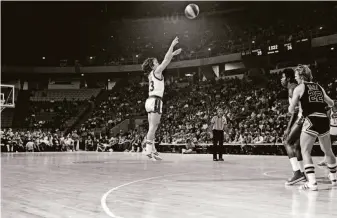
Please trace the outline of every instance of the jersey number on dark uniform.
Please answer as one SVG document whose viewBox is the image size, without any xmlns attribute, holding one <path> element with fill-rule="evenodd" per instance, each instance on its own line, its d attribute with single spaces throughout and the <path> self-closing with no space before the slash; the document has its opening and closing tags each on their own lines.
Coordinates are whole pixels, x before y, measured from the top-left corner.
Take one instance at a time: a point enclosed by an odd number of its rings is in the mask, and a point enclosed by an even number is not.
<svg viewBox="0 0 337 218">
<path fill-rule="evenodd" d="M 309 100 L 309 102 L 318 102 L 322 103 L 323 101 L 323 95 L 322 91 L 318 90 L 308 90 Z"/>
<path fill-rule="evenodd" d="M 153 91 L 154 89 L 154 81 L 151 81 L 150 84 L 150 91 Z"/>
</svg>

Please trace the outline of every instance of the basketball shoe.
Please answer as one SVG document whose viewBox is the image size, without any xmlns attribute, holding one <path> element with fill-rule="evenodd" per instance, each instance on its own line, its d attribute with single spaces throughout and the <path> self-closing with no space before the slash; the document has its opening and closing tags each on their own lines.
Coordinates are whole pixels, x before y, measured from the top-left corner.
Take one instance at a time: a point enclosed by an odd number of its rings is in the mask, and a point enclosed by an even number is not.
<svg viewBox="0 0 337 218">
<path fill-rule="evenodd" d="M 333 173 L 329 173 L 328 176 L 328 177 L 332 184 L 332 186 L 337 186 L 337 182 L 336 173 L 332 174 Z"/>
<path fill-rule="evenodd" d="M 162 160 L 162 158 L 157 151 L 156 151 L 152 153 L 153 157 L 157 160 Z"/>
<path fill-rule="evenodd" d="M 155 142 L 153 139 L 152 146 L 152 153 L 153 157 L 157 160 L 162 160 L 162 158 L 157 151 L 155 146 Z"/>
<path fill-rule="evenodd" d="M 308 182 L 306 182 L 306 183 L 300 186 L 299 189 L 302 190 L 307 190 L 316 191 L 318 190 L 318 186 L 317 183 L 311 184 Z"/>
<path fill-rule="evenodd" d="M 301 181 L 307 181 L 305 174 L 303 173 L 299 170 L 298 170 L 294 172 L 292 177 L 288 179 L 285 183 L 285 185 L 293 185 Z"/>
<path fill-rule="evenodd" d="M 150 154 L 146 154 L 146 155 L 149 159 L 153 161 L 157 161 L 157 160 L 152 153 Z"/>
</svg>

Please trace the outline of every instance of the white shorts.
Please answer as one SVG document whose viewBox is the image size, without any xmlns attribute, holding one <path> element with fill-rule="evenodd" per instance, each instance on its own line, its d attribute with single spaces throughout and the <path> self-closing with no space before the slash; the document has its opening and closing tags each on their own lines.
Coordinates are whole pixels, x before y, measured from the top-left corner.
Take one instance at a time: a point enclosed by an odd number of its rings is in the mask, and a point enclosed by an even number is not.
<svg viewBox="0 0 337 218">
<path fill-rule="evenodd" d="M 162 114 L 163 103 L 161 99 L 159 98 L 154 97 L 150 97 L 146 100 L 145 104 L 145 108 L 147 113 L 157 113 Z"/>
<path fill-rule="evenodd" d="M 330 127 L 330 135 L 337 135 L 337 127 L 331 126 Z"/>
</svg>

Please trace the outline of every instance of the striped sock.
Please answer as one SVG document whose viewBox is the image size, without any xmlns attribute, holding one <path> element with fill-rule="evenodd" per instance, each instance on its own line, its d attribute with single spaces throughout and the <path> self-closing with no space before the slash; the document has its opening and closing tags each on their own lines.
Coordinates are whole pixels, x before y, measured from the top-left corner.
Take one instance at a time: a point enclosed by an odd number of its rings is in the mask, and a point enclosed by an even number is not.
<svg viewBox="0 0 337 218">
<path fill-rule="evenodd" d="M 336 173 L 337 169 L 337 163 L 333 164 L 331 164 L 327 163 L 327 167 L 329 168 L 330 173 Z"/>
<path fill-rule="evenodd" d="M 314 165 L 312 164 L 306 164 L 305 166 L 304 164 L 304 169 L 308 179 L 309 183 L 314 184 L 316 184 L 315 169 Z"/>
<path fill-rule="evenodd" d="M 333 164 L 328 164 L 327 162 L 327 166 L 330 172 L 331 176 L 331 180 L 335 182 L 336 182 L 337 178 L 336 174 L 337 168 L 337 163 Z"/>
</svg>

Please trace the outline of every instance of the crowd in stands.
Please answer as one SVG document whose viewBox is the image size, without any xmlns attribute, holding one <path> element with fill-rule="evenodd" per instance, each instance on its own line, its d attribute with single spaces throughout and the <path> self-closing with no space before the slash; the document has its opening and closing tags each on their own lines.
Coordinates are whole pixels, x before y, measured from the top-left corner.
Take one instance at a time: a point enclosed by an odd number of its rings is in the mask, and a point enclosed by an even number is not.
<svg viewBox="0 0 337 218">
<path fill-rule="evenodd" d="M 217 107 L 223 108 L 228 123 L 226 127 L 224 142 L 227 143 L 244 145 L 249 144 L 259 144 L 266 143 L 277 144 L 282 143 L 284 131 L 287 125 L 289 118 L 287 114 L 288 100 L 279 97 L 282 91 L 286 91 L 280 84 L 280 75 L 276 74 L 264 75 L 267 79 L 265 84 L 259 84 L 252 82 L 252 78 L 246 76 L 242 79 L 221 79 L 210 81 L 202 81 L 190 84 L 186 87 L 180 88 L 174 83 L 166 87 L 164 102 L 164 109 L 160 127 L 157 132 L 157 142 L 163 144 L 172 144 L 170 150 L 175 151 L 176 146 L 188 143 L 198 147 L 212 142 L 212 136 L 209 129 L 210 119 L 215 115 Z M 141 143 L 146 133 L 147 126 L 128 132 L 111 135 L 110 130 L 121 121 L 134 115 L 146 115 L 144 108 L 144 103 L 147 92 L 147 86 L 142 86 L 137 83 L 132 83 L 125 87 L 121 87 L 119 91 L 110 93 L 107 101 L 103 101 L 93 112 L 91 117 L 84 123 L 78 131 L 66 135 L 58 129 L 52 132 L 32 131 L 16 131 L 6 130 L 1 133 L 2 144 L 7 144 L 7 151 L 28 151 L 32 149 L 27 145 L 33 144 L 34 151 L 60 151 L 81 149 L 91 151 L 142 151 Z M 46 103 L 37 109 L 41 111 L 53 111 L 63 115 L 69 108 L 69 117 L 72 110 L 77 110 L 76 102 L 62 101 L 62 107 L 58 104 L 52 107 L 53 103 Z M 325 74 L 321 73 L 317 78 L 330 94 L 336 94 L 336 87 L 334 82 L 337 78 L 332 72 Z M 32 112 L 36 113 L 36 105 L 32 105 Z M 98 128 L 102 130 L 98 135 L 94 130 Z M 59 121 L 63 117 L 58 116 L 54 124 Z M 185 148 L 185 152 L 190 149 Z"/>
<path fill-rule="evenodd" d="M 134 115 L 139 114 L 144 114 L 143 105 L 143 99 L 147 93 L 147 89 L 143 87 L 139 84 L 134 83 L 130 83 L 120 89 L 116 92 L 109 93 L 108 100 L 104 101 L 98 106 L 94 110 L 91 117 L 83 124 L 81 130 L 84 131 L 89 129 L 102 128 L 106 130 L 105 132 L 107 132 L 117 124 L 126 119 Z"/>
<path fill-rule="evenodd" d="M 65 99 L 61 102 L 56 102 L 52 101 L 48 102 L 41 102 L 33 103 L 29 109 L 29 116 L 25 120 L 25 126 L 37 128 L 59 128 L 64 129 L 66 121 L 72 117 L 76 117 L 82 108 L 86 106 L 88 102 L 86 101 L 68 101 Z"/>
<path fill-rule="evenodd" d="M 164 109 L 161 124 L 157 132 L 157 142 L 177 145 L 186 143 L 188 141 L 195 145 L 199 145 L 212 142 L 212 137 L 209 130 L 210 119 L 215 115 L 216 108 L 220 107 L 224 109 L 227 123 L 224 143 L 250 144 L 269 143 L 283 143 L 283 134 L 288 122 L 287 110 L 288 100 L 279 98 L 280 92 L 285 90 L 280 83 L 280 75 L 272 74 L 263 76 L 265 81 L 262 85 L 248 75 L 241 79 L 222 79 L 207 81 L 189 81 L 186 77 L 184 82 L 189 82 L 187 87 L 179 87 L 176 81 L 165 86 Z M 108 98 L 95 107 L 91 115 L 78 130 L 80 148 L 87 150 L 138 150 L 130 146 L 124 146 L 125 143 L 133 146 L 133 141 L 142 141 L 147 128 L 146 123 L 142 131 L 125 133 L 115 139 L 110 130 L 125 119 L 138 115 L 146 115 L 144 107 L 148 89 L 147 85 L 142 85 L 138 82 L 130 82 L 117 90 L 110 92 Z M 36 100 L 30 102 L 29 112 L 23 127 L 46 128 L 63 131 L 70 126 L 69 120 L 75 117 L 84 110 L 88 103 L 94 101 L 100 90 L 98 89 L 92 90 L 88 89 L 86 94 L 81 90 L 71 94 L 74 98 L 79 93 L 83 95 L 81 100 L 61 98 L 64 94 L 54 91 L 46 93 L 40 91 L 38 95 L 30 96 Z M 336 67 L 331 64 L 312 65 L 315 79 L 326 89 L 327 94 L 334 98 L 337 94 L 337 76 L 335 72 Z M 25 131 L 11 132 L 5 141 L 15 141 L 24 147 L 28 138 L 32 139 L 37 138 L 52 142 L 56 134 L 59 140 L 58 147 L 61 143 L 62 133 L 55 133 L 36 131 L 30 133 Z M 57 147 L 49 148 L 45 142 L 41 148 L 56 150 L 63 150 Z M 55 101 L 47 96 L 51 93 L 59 99 Z M 102 139 L 104 146 L 99 144 Z M 18 150 L 23 150 L 19 145 Z M 118 142 L 113 145 L 113 141 Z"/>
<path fill-rule="evenodd" d="M 78 134 L 76 130 L 71 133 L 64 135 L 62 131 L 57 130 L 52 132 L 50 131 L 43 131 L 42 129 L 29 131 L 27 130 L 22 130 L 3 129 L 0 134 L 1 142 L 1 152 L 20 152 L 65 151 L 76 151 L 81 150 L 102 152 L 109 151 L 122 151 L 141 152 L 142 148 L 141 144 L 143 139 L 144 132 L 139 132 L 136 130 L 125 133 L 121 132 L 114 137 L 109 137 L 106 135 L 96 135 L 92 132 L 88 131 Z"/>
<path fill-rule="evenodd" d="M 269 11 L 266 19 L 261 19 L 255 16 L 255 13 L 246 12 L 239 12 L 228 15 L 219 13 L 191 21 L 187 19 L 183 16 L 179 16 L 168 19 L 162 18 L 156 18 L 139 21 L 126 20 L 113 22 L 113 32 L 108 32 L 106 46 L 97 53 L 94 59 L 90 59 L 89 62 L 80 62 L 85 65 L 89 64 L 96 65 L 110 65 L 133 64 L 140 63 L 147 57 L 162 57 L 164 51 L 168 49 L 171 40 L 178 34 L 180 41 L 179 46 L 183 48 L 183 51 L 176 60 L 181 60 L 213 56 L 238 52 L 251 48 L 266 46 L 271 43 L 282 42 L 289 42 L 295 40 L 320 36 L 335 33 L 335 27 L 337 24 L 337 16 L 333 9 L 328 10 L 319 8 L 298 10 L 294 8 L 288 8 L 295 11 L 290 16 L 286 13 L 276 11 L 272 13 L 279 13 L 276 20 Z M 154 26 L 157 31 L 150 31 Z M 120 37 L 125 35 L 129 37 Z"/>
<path fill-rule="evenodd" d="M 167 101 L 164 111 L 165 116 L 163 116 L 158 135 L 163 136 L 163 141 L 167 143 L 184 143 L 188 139 L 200 143 L 207 143 L 211 142 L 211 135 L 208 133 L 210 120 L 215 114 L 214 108 L 223 108 L 228 122 L 225 138 L 225 142 L 230 143 L 281 143 L 284 129 L 287 125 L 286 110 L 286 104 L 277 99 L 277 90 L 282 89 L 274 79 L 270 80 L 268 87 L 264 88 L 255 87 L 252 83 L 246 80 L 237 79 L 225 81 L 221 80 L 210 82 L 205 82 L 191 86 L 191 90 L 186 91 L 190 93 L 180 92 L 173 93 L 175 97 Z"/>
<path fill-rule="evenodd" d="M 30 106 L 28 110 L 28 114 L 22 127 L 45 128 L 50 128 L 64 130 L 74 124 L 77 117 L 83 113 L 86 109 L 92 105 L 100 91 L 100 89 L 76 89 L 74 90 L 64 90 L 61 92 L 57 90 L 33 91 L 31 93 L 30 102 Z"/>
</svg>

